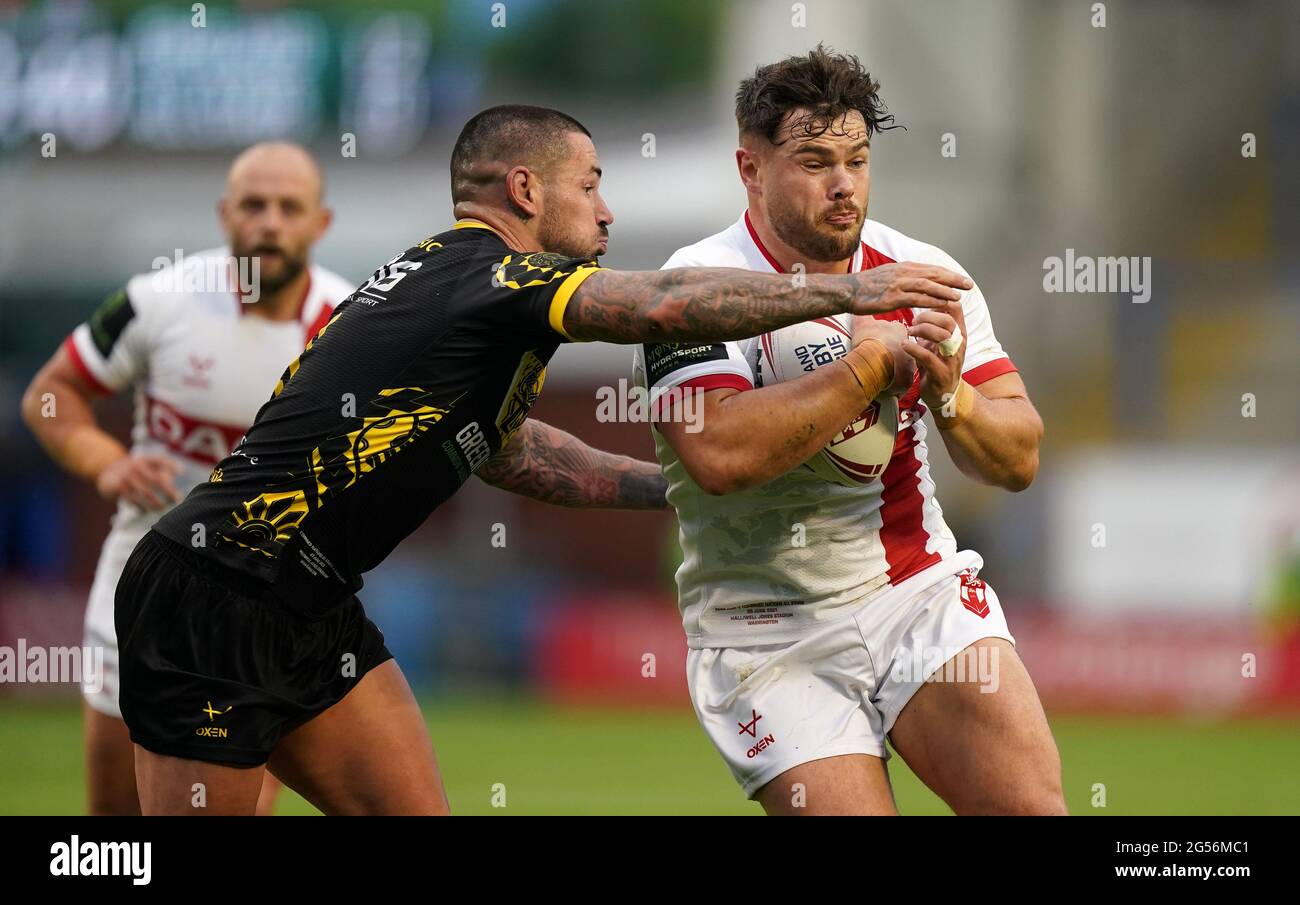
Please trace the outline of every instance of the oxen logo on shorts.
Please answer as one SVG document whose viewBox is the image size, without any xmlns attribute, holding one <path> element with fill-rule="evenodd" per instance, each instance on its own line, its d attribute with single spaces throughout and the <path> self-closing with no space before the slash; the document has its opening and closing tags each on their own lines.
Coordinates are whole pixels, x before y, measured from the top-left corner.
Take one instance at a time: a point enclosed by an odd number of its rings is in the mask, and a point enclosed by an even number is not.
<svg viewBox="0 0 1300 905">
<path fill-rule="evenodd" d="M 762 715 L 755 710 L 751 708 L 751 720 L 747 722 L 738 721 L 739 730 L 738 735 L 748 734 L 757 739 L 757 722 L 762 719 Z M 774 735 L 768 733 L 747 751 L 747 757 L 751 759 L 770 745 L 775 743 Z"/>
<path fill-rule="evenodd" d="M 202 737 L 215 738 L 227 738 L 229 733 L 226 727 L 204 726 L 198 727 L 196 734 Z M 209 700 L 206 707 L 201 710 L 207 715 L 210 722 L 232 710 L 234 705 L 228 706 L 223 710 L 217 710 Z"/>
<path fill-rule="evenodd" d="M 967 570 L 959 575 L 960 585 L 960 598 L 964 607 L 982 619 L 986 617 L 990 610 L 987 602 L 986 583 L 981 579 L 977 578 L 972 570 Z"/>
</svg>

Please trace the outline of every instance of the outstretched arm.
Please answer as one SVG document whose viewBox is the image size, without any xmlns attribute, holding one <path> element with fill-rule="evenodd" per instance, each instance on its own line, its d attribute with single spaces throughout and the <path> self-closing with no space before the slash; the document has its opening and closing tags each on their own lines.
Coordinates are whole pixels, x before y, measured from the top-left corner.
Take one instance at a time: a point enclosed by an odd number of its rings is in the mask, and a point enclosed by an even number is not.
<svg viewBox="0 0 1300 905">
<path fill-rule="evenodd" d="M 507 445 L 477 470 L 476 474 L 488 484 L 551 504 L 572 507 L 648 510 L 666 508 L 666 483 L 659 465 L 594 449 L 570 434 L 534 419 L 527 419 Z"/>
<path fill-rule="evenodd" d="M 600 340 L 616 343 L 665 342 L 715 342 L 747 338 L 794 323 L 839 313 L 876 314 L 907 307 L 934 308 L 953 302 L 974 285 L 968 277 L 939 266 L 901 262 L 847 275 L 765 274 L 731 268 L 683 268 L 640 272 L 598 271 L 580 284 L 564 309 L 563 323 L 566 334 L 578 340 Z"/>
</svg>

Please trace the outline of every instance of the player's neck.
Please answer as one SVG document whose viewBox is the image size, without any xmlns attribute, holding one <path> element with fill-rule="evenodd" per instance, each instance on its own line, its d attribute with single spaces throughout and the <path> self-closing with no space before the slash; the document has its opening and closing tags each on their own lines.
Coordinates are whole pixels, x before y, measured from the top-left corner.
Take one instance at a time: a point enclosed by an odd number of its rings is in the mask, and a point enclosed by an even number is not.
<svg viewBox="0 0 1300 905">
<path fill-rule="evenodd" d="M 455 205 L 454 214 L 458 220 L 476 220 L 494 230 L 511 249 L 518 252 L 529 252 L 538 250 L 539 246 L 527 231 L 518 222 L 513 222 L 491 207 L 470 202 L 462 202 Z"/>
<path fill-rule="evenodd" d="M 810 274 L 841 274 L 848 273 L 852 264 L 852 255 L 841 260 L 831 262 L 808 260 L 806 256 L 780 240 L 759 205 L 751 204 L 748 210 L 749 222 L 756 236 L 760 248 L 771 262 L 779 265 L 779 271 L 786 273 L 794 272 L 796 263 L 802 267 L 802 272 Z"/>
<path fill-rule="evenodd" d="M 259 316 L 271 321 L 290 321 L 298 319 L 300 310 L 310 283 L 310 271 L 308 267 L 304 267 L 301 272 L 288 283 L 273 292 L 265 293 L 255 302 L 245 304 L 244 310 L 247 315 Z"/>
</svg>

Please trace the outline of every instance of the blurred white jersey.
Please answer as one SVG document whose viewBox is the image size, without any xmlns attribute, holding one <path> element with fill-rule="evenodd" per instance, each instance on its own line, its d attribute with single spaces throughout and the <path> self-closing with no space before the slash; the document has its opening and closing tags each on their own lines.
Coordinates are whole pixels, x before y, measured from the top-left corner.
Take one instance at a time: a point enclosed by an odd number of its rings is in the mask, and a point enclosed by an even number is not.
<svg viewBox="0 0 1300 905">
<path fill-rule="evenodd" d="M 677 573 L 680 606 L 690 648 L 741 647 L 792 642 L 845 615 L 876 591 L 936 566 L 934 578 L 979 566 L 978 556 L 958 553 L 954 536 L 944 521 L 927 461 L 926 434 L 918 379 L 901 398 L 898 430 L 893 455 L 878 481 L 851 487 L 828 482 L 803 465 L 764 485 L 720 496 L 701 491 L 658 430 L 653 429 L 657 455 L 668 481 L 668 499 L 677 511 L 683 562 Z M 636 347 L 633 382 L 649 390 L 652 413 L 666 419 L 675 396 L 666 393 L 729 387 L 744 391 L 763 385 L 755 367 L 757 339 L 715 344 L 649 344 Z M 782 272 L 775 259 L 763 247 L 746 213 L 730 228 L 676 252 L 663 267 L 732 267 L 771 273 Z M 977 286 L 961 297 L 968 337 L 963 377 L 973 386 L 1016 369 L 995 338 L 986 302 Z M 850 266 L 854 272 L 898 261 L 929 263 L 966 273 L 947 253 L 868 219 Z M 879 316 L 911 324 L 912 308 Z"/>
<path fill-rule="evenodd" d="M 321 267 L 311 265 L 309 283 L 295 320 L 275 321 L 247 313 L 237 294 L 226 290 L 186 289 L 173 266 L 133 277 L 64 340 L 67 353 L 84 377 L 105 395 L 133 387 L 136 402 L 130 452 L 167 455 L 180 467 L 175 483 L 182 497 L 209 477 L 212 467 L 231 452 L 272 392 L 287 365 L 300 354 L 307 340 L 327 321 L 334 307 L 354 291 L 354 284 Z M 86 618 L 86 643 L 105 647 L 105 689 L 90 703 L 109 715 L 117 715 L 113 596 L 121 570 L 135 545 L 166 510 L 144 511 L 126 501 L 120 501 L 99 560 Z M 230 257 L 228 249 L 212 249 L 185 258 L 184 267 L 212 274 Z"/>
</svg>

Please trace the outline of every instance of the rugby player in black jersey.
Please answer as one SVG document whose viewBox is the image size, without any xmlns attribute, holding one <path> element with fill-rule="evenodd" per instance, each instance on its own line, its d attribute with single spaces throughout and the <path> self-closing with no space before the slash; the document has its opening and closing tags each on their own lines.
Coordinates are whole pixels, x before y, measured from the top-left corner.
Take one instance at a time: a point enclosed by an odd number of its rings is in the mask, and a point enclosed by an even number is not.
<svg viewBox="0 0 1300 905">
<path fill-rule="evenodd" d="M 746 337 L 819 316 L 947 305 L 972 285 L 966 277 L 935 265 L 897 264 L 849 275 L 776 275 L 721 268 L 619 273 L 596 265 L 614 218 L 599 194 L 601 168 L 588 130 L 566 114 L 544 108 L 507 106 L 482 111 L 466 124 L 452 152 L 451 172 L 456 224 L 395 256 L 345 300 L 286 371 L 238 447 L 140 542 L 127 562 L 116 595 L 116 626 L 121 648 L 121 708 L 135 746 L 139 793 L 144 814 L 251 814 L 266 768 L 327 814 L 448 813 L 448 805 L 423 717 L 405 680 L 355 595 L 369 571 L 473 473 L 500 487 L 570 505 L 647 508 L 665 505 L 657 467 L 592 450 L 566 434 L 527 418 L 553 353 L 562 341 L 709 343 Z M 905 357 L 897 334 L 862 341 L 855 364 L 823 368 L 803 379 L 831 382 L 844 394 L 864 393 L 864 373 L 888 375 Z"/>
</svg>

